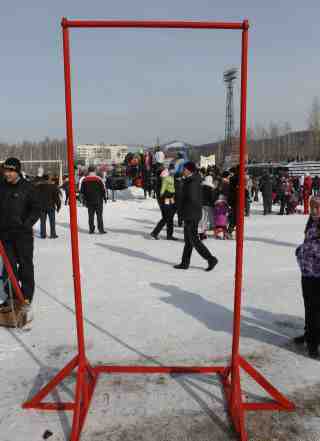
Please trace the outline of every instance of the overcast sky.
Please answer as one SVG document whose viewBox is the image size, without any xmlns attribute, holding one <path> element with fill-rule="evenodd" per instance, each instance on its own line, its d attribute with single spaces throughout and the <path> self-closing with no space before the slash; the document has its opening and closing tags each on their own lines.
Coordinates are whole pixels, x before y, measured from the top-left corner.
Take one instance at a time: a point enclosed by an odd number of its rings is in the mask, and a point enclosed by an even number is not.
<svg viewBox="0 0 320 441">
<path fill-rule="evenodd" d="M 0 82 L 1 98 L 0 141 L 16 142 L 25 139 L 37 140 L 46 136 L 65 138 L 63 73 L 60 22 L 62 15 L 69 18 L 184 19 L 241 21 L 245 18 L 250 19 L 249 114 L 249 125 L 263 124 L 268 126 L 270 121 L 289 122 L 294 129 L 304 129 L 313 97 L 320 94 L 320 2 L 316 0 L 271 0 L 264 2 L 257 0 L 182 0 L 119 0 L 112 2 L 97 0 L 84 1 L 76 0 L 9 0 L 1 3 L 0 50 L 1 69 Z M 72 66 L 75 134 L 77 143 L 154 143 L 158 135 L 161 142 L 177 139 L 193 143 L 206 143 L 224 135 L 225 91 L 222 77 L 224 69 L 240 64 L 240 31 L 203 31 L 96 29 L 71 30 L 72 50 Z M 235 94 L 238 122 L 239 82 Z"/>
</svg>

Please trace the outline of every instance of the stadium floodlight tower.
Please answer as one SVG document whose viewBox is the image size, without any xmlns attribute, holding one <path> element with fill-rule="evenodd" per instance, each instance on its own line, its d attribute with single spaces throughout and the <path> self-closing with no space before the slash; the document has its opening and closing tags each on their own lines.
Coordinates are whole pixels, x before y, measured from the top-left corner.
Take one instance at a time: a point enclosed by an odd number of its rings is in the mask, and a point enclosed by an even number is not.
<svg viewBox="0 0 320 441">
<path fill-rule="evenodd" d="M 226 109 L 225 132 L 225 159 L 232 154 L 233 147 L 234 127 L 234 102 L 233 98 L 234 94 L 233 92 L 234 88 L 234 83 L 237 78 L 238 71 L 237 68 L 230 68 L 224 72 L 224 82 L 226 85 Z"/>
</svg>

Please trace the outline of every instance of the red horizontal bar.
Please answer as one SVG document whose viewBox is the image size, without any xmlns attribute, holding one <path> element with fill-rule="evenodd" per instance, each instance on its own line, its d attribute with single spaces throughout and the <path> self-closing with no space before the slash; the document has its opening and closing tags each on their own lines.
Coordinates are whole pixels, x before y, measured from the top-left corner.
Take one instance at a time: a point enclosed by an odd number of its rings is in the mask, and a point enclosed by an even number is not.
<svg viewBox="0 0 320 441">
<path fill-rule="evenodd" d="M 155 28 L 188 29 L 231 29 L 236 30 L 249 29 L 248 21 L 238 22 L 218 22 L 196 21 L 172 21 L 124 20 L 70 20 L 63 18 L 61 23 L 63 27 L 72 28 Z"/>
<path fill-rule="evenodd" d="M 242 408 L 246 411 L 254 411 L 267 410 L 292 411 L 296 408 L 287 406 L 279 404 L 280 403 L 244 403 Z"/>
<path fill-rule="evenodd" d="M 155 374 L 159 373 L 168 374 L 197 374 L 218 373 L 222 374 L 226 371 L 226 367 L 216 366 L 209 367 L 181 366 L 127 366 L 104 365 L 93 368 L 97 374 L 102 373 L 111 373 L 144 374 Z"/>
<path fill-rule="evenodd" d="M 70 411 L 75 409 L 75 404 L 73 403 L 39 403 L 32 405 L 34 404 L 32 404 L 27 403 L 22 406 L 25 409 L 34 409 L 52 411 L 66 411 L 64 410 Z"/>
</svg>

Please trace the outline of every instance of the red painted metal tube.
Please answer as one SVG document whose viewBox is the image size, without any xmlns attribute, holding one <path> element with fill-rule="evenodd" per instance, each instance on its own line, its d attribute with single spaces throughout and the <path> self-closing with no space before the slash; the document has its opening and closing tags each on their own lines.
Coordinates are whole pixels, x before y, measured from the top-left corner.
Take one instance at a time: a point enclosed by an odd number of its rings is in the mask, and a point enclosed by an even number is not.
<svg viewBox="0 0 320 441">
<path fill-rule="evenodd" d="M 58 373 L 54 378 L 50 380 L 48 384 L 41 389 L 32 399 L 22 405 L 23 409 L 34 408 L 56 387 L 77 367 L 78 363 L 78 356 L 76 356 L 60 371 Z"/>
<path fill-rule="evenodd" d="M 242 408 L 246 411 L 261 411 L 263 410 L 268 411 L 272 411 L 276 410 L 280 411 L 284 411 L 289 412 L 287 411 L 292 411 L 295 409 L 285 407 L 282 405 L 278 403 L 274 402 L 269 402 L 271 403 L 244 403 Z"/>
<path fill-rule="evenodd" d="M 30 408 L 45 411 L 72 411 L 76 408 L 74 403 L 38 403 L 37 405 L 26 407 L 24 408 L 26 409 Z"/>
<path fill-rule="evenodd" d="M 81 422 L 82 406 L 87 411 L 88 407 L 85 408 L 85 406 L 82 400 L 83 398 L 83 392 L 85 385 L 84 377 L 86 373 L 84 368 L 79 366 L 77 374 L 76 388 L 75 397 L 75 407 L 73 416 L 71 436 L 70 441 L 78 441 L 81 431 L 80 426 L 81 426 Z"/>
<path fill-rule="evenodd" d="M 239 361 L 240 365 L 248 375 L 249 375 L 265 390 L 279 403 L 287 410 L 295 410 L 295 405 L 291 402 L 281 393 L 252 366 L 244 359 L 239 355 Z"/>
<path fill-rule="evenodd" d="M 222 374 L 226 372 L 227 367 L 215 366 L 210 367 L 178 366 L 125 366 L 107 365 L 102 366 L 98 366 L 94 368 L 96 373 L 115 373 L 148 374 L 155 374 L 159 373 L 168 374 L 200 374 L 217 373 Z"/>
<path fill-rule="evenodd" d="M 245 22 L 225 22 L 191 21 L 166 21 L 144 20 L 69 20 L 65 18 L 61 20 L 63 28 L 151 28 L 184 29 L 221 29 L 242 30 L 245 26 Z"/>
<path fill-rule="evenodd" d="M 243 270 L 243 254 L 244 232 L 245 191 L 246 141 L 246 135 L 247 99 L 247 86 L 248 64 L 248 30 L 249 26 L 248 22 L 244 22 L 246 25 L 242 33 L 242 50 L 241 73 L 241 104 L 240 127 L 240 178 L 238 196 L 238 208 L 236 242 L 236 259 L 235 282 L 234 307 L 233 335 L 232 354 L 232 367 L 236 366 L 238 362 L 240 338 L 241 318 L 241 302 L 242 292 Z"/>
<path fill-rule="evenodd" d="M 88 399 L 87 406 L 83 407 L 80 417 L 79 435 L 79 437 L 81 433 L 84 426 L 91 403 L 94 393 L 97 382 L 97 375 L 96 377 L 93 381 L 89 387 L 89 394 Z"/>
<path fill-rule="evenodd" d="M 81 291 L 80 268 L 77 213 L 76 190 L 74 166 L 74 150 L 73 133 L 72 110 L 71 79 L 70 52 L 69 29 L 63 26 L 63 46 L 64 64 L 65 86 L 66 123 L 66 129 L 69 179 L 70 197 L 69 196 L 71 240 L 74 287 L 75 309 L 79 360 L 79 366 L 83 368 L 86 364 L 85 350 L 84 329 L 83 311 Z"/>
<path fill-rule="evenodd" d="M 2 257 L 4 266 L 6 268 L 8 275 L 10 281 L 11 281 L 13 289 L 17 298 L 21 303 L 25 303 L 25 299 L 19 284 L 15 276 L 13 269 L 4 249 L 2 242 L 0 240 L 0 256 Z"/>
</svg>

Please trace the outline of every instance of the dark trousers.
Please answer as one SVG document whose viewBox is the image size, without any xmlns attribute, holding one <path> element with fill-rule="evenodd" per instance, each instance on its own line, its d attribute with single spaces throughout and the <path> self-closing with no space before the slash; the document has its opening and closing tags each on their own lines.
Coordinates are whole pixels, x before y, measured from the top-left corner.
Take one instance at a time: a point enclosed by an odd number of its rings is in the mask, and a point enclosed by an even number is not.
<svg viewBox="0 0 320 441">
<path fill-rule="evenodd" d="M 152 195 L 152 191 L 151 187 L 145 187 L 144 190 L 144 196 L 146 200 L 147 196 L 151 197 Z"/>
<path fill-rule="evenodd" d="M 95 230 L 95 225 L 94 220 L 95 214 L 97 217 L 97 224 L 99 232 L 100 232 L 104 231 L 103 216 L 103 203 L 96 205 L 87 205 L 88 211 L 89 228 L 90 232 L 94 232 Z"/>
<path fill-rule="evenodd" d="M 40 219 L 40 234 L 42 238 L 46 237 L 46 225 L 47 217 L 48 215 L 50 226 L 50 236 L 52 237 L 56 236 L 56 228 L 55 209 L 53 208 L 49 208 L 48 210 L 42 211 Z"/>
<path fill-rule="evenodd" d="M 250 216 L 251 202 L 250 198 L 248 197 L 246 197 L 245 202 L 245 216 L 248 217 Z"/>
<path fill-rule="evenodd" d="M 282 195 L 280 199 L 280 214 L 283 215 L 285 214 L 285 210 L 287 215 L 289 212 L 289 202 L 290 196 L 288 195 Z"/>
<path fill-rule="evenodd" d="M 318 346 L 320 343 L 320 278 L 310 277 L 302 277 L 302 288 L 305 310 L 305 337 L 306 341 L 309 346 Z"/>
<path fill-rule="evenodd" d="M 272 210 L 272 196 L 263 196 L 263 203 L 264 211 L 264 215 L 271 214 Z"/>
<path fill-rule="evenodd" d="M 199 253 L 201 257 L 208 261 L 214 258 L 210 252 L 200 239 L 198 233 L 198 227 L 199 221 L 184 221 L 184 238 L 185 244 L 183 252 L 182 261 L 183 265 L 189 266 L 193 249 L 194 247 L 198 253 Z"/>
<path fill-rule="evenodd" d="M 110 189 L 111 193 L 111 198 L 112 202 L 116 202 L 117 190 L 115 190 L 112 188 Z M 109 190 L 108 192 L 108 200 L 109 198 Z"/>
<path fill-rule="evenodd" d="M 33 296 L 35 287 L 33 259 L 33 237 L 30 235 L 26 235 L 12 240 L 4 240 L 3 245 L 8 258 L 11 264 L 18 283 L 20 283 L 22 292 L 25 298 L 31 303 Z M 3 269 L 3 279 L 4 281 L 9 277 L 4 266 Z M 9 294 L 8 283 L 5 288 L 6 293 Z"/>
<path fill-rule="evenodd" d="M 255 188 L 253 188 L 251 192 L 252 193 L 252 197 L 255 202 L 258 202 L 259 200 L 259 190 Z"/>
<path fill-rule="evenodd" d="M 231 206 L 230 208 L 229 221 L 228 231 L 231 235 L 232 234 L 237 224 L 237 208 Z"/>
<path fill-rule="evenodd" d="M 174 221 L 173 221 L 176 210 L 176 206 L 173 204 L 167 205 L 163 204 L 160 204 L 160 206 L 162 217 L 161 219 L 153 231 L 153 235 L 158 235 L 164 227 L 166 224 L 167 228 L 167 238 L 169 238 L 173 236 L 174 225 Z"/>
<path fill-rule="evenodd" d="M 178 209 L 177 213 L 178 221 L 178 226 L 181 227 L 183 226 L 183 219 L 180 211 Z"/>
</svg>

